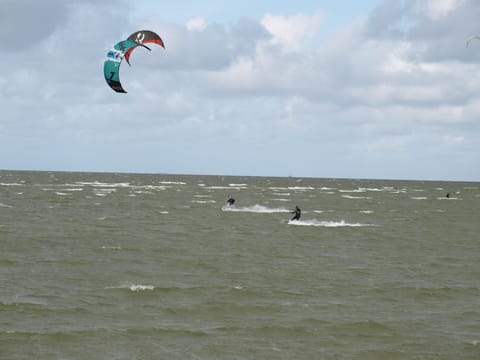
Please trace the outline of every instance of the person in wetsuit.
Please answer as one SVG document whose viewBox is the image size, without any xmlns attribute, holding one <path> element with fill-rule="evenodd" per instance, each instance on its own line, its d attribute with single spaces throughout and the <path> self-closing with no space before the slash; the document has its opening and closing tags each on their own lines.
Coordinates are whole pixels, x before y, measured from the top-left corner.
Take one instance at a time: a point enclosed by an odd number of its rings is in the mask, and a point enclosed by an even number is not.
<svg viewBox="0 0 480 360">
<path fill-rule="evenodd" d="M 298 220 L 300 219 L 301 215 L 301 210 L 297 205 L 295 209 L 292 213 L 293 215 L 294 213 L 294 215 L 291 220 L 291 221 Z"/>
<path fill-rule="evenodd" d="M 227 202 L 229 206 L 233 206 L 235 202 L 235 199 L 231 197 L 229 197 L 227 201 Z"/>
</svg>

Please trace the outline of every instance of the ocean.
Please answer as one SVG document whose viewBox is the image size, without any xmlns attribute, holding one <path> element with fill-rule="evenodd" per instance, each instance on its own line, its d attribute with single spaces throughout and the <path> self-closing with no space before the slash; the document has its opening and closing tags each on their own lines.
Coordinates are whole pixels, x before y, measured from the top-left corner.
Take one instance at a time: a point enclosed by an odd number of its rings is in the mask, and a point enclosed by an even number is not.
<svg viewBox="0 0 480 360">
<path fill-rule="evenodd" d="M 398 359 L 480 359 L 480 183 L 212 176 L 0 171 L 0 359 Z M 289 221 L 297 204 L 303 210 L 300 221 Z M 230 196 L 237 200 L 233 206 L 226 205 Z"/>
</svg>

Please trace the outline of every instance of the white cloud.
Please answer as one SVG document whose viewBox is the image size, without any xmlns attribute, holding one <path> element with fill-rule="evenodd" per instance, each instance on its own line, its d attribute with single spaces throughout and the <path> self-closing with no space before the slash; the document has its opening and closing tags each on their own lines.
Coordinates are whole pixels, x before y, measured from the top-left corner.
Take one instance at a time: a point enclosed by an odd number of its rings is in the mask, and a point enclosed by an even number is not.
<svg viewBox="0 0 480 360">
<path fill-rule="evenodd" d="M 186 24 L 186 26 L 189 31 L 198 31 L 200 32 L 206 29 L 207 25 L 207 24 L 204 18 L 199 17 L 189 20 Z"/>
<path fill-rule="evenodd" d="M 448 144 L 452 145 L 453 144 L 460 144 L 465 142 L 465 138 L 462 136 L 457 136 L 445 135 L 444 137 L 443 135 L 443 140 Z"/>
<path fill-rule="evenodd" d="M 262 25 L 273 35 L 272 43 L 281 47 L 285 52 L 294 51 L 299 51 L 302 47 L 304 40 L 314 37 L 317 33 L 322 22 L 324 15 L 322 11 L 317 11 L 311 17 L 304 14 L 299 14 L 289 17 L 277 16 L 270 14 L 266 14 L 261 21 Z"/>
<path fill-rule="evenodd" d="M 448 14 L 459 6 L 460 6 L 463 0 L 427 0 L 428 15 L 434 20 L 438 20 L 448 16 Z"/>
</svg>

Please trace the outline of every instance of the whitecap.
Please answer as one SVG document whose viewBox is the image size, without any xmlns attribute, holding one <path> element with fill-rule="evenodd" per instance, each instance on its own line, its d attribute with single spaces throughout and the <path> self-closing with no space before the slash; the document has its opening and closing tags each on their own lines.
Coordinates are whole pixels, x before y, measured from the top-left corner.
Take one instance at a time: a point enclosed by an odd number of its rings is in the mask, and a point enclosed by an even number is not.
<svg viewBox="0 0 480 360">
<path fill-rule="evenodd" d="M 96 189 L 97 192 L 102 193 L 112 193 L 117 191 L 117 189 L 113 188 L 99 188 L 101 189 Z"/>
<path fill-rule="evenodd" d="M 346 195 L 342 195 L 343 198 L 352 199 L 371 199 L 371 197 L 361 196 L 356 196 Z"/>
<path fill-rule="evenodd" d="M 375 226 L 371 224 L 352 223 L 348 223 L 343 220 L 339 221 L 320 221 L 313 219 L 311 220 L 292 220 L 288 221 L 288 225 L 305 226 L 330 227 L 362 227 Z"/>
<path fill-rule="evenodd" d="M 151 291 L 155 290 L 155 286 L 151 285 L 147 285 L 128 283 L 126 283 L 119 286 L 106 287 L 105 289 L 127 289 L 133 292 L 146 291 L 146 290 Z"/>
<path fill-rule="evenodd" d="M 123 249 L 119 246 L 102 246 L 101 249 L 106 250 L 121 250 Z"/>
<path fill-rule="evenodd" d="M 288 187 L 289 190 L 304 191 L 310 190 L 314 190 L 316 188 L 309 186 L 305 186 L 303 187 L 297 186 L 293 187 Z"/>
<path fill-rule="evenodd" d="M 240 190 L 245 189 L 245 187 L 239 186 L 206 186 L 203 188 L 211 190 L 231 190 L 233 189 L 236 190 Z"/>
<path fill-rule="evenodd" d="M 216 203 L 216 201 L 214 200 L 193 200 L 190 202 L 195 203 L 203 204 L 212 203 Z"/>
<path fill-rule="evenodd" d="M 76 185 L 82 185 L 97 187 L 107 187 L 111 188 L 122 187 L 120 188 L 130 187 L 130 183 L 107 183 L 103 182 L 95 181 L 93 182 L 75 182 Z"/>
<path fill-rule="evenodd" d="M 359 190 L 374 192 L 380 192 L 388 190 L 389 190 L 391 189 L 383 188 L 359 188 Z"/>
<path fill-rule="evenodd" d="M 55 192 L 56 195 L 63 196 L 68 196 L 72 194 L 60 192 Z"/>
<path fill-rule="evenodd" d="M 152 285 L 146 285 L 136 284 L 132 284 L 128 286 L 127 286 L 130 290 L 135 292 L 148 290 L 152 291 L 156 288 Z"/>
</svg>

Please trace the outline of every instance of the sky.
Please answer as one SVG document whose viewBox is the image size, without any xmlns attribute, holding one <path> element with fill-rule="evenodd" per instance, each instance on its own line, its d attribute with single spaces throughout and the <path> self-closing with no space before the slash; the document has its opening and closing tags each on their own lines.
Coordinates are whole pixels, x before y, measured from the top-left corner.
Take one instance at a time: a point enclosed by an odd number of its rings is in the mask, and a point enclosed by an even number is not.
<svg viewBox="0 0 480 360">
<path fill-rule="evenodd" d="M 21 170 L 80 171 L 341 178 L 480 181 L 480 41 L 475 39 L 467 45 L 467 39 L 480 33 L 480 2 L 476 0 L 381 0 L 347 1 L 323 0 L 201 1 L 178 0 L 167 2 L 152 0 L 0 0 L 0 169 Z M 103 66 L 108 50 L 135 31 L 143 29 L 155 31 L 163 38 L 165 49 L 152 44 L 150 51 L 139 47 L 131 57 L 131 66 L 122 62 L 119 76 L 127 94 L 116 93 L 108 87 L 103 76 Z"/>
</svg>

